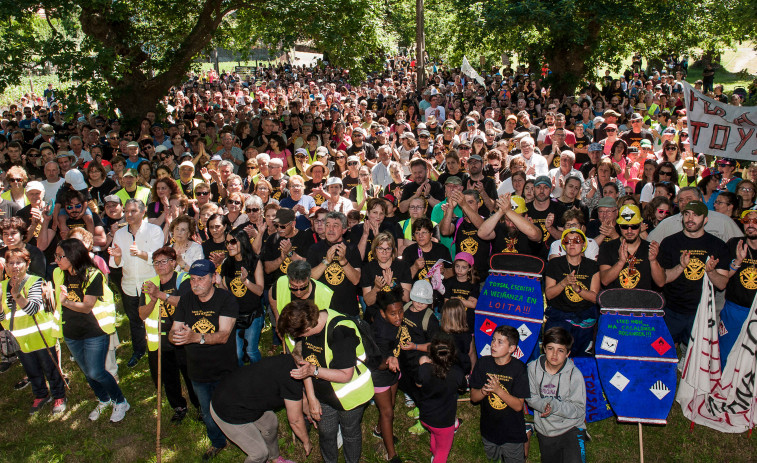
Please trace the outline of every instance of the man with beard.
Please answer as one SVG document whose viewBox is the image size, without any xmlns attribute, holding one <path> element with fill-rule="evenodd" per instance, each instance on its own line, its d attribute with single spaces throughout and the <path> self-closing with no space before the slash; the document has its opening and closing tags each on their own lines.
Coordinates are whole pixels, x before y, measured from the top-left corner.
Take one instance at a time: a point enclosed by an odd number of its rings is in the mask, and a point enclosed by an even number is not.
<svg viewBox="0 0 757 463">
<path fill-rule="evenodd" d="M 455 246 L 455 255 L 460 252 L 466 252 L 473 256 L 475 267 L 480 275 L 486 275 L 489 268 L 490 244 L 487 240 L 483 240 L 478 234 L 478 228 L 483 224 L 484 218 L 478 213 L 479 196 L 476 190 L 467 189 L 461 192 L 455 192 L 448 200 L 448 204 L 443 218 L 439 227 L 443 236 L 452 236 Z M 452 213 L 458 204 L 463 212 L 462 217 L 456 216 Z"/>
<path fill-rule="evenodd" d="M 341 212 L 331 211 L 326 216 L 326 240 L 317 243 L 311 247 L 307 255 L 307 261 L 312 266 L 311 278 L 325 284 L 333 293 L 331 308 L 347 316 L 356 316 L 360 313 L 357 301 L 357 290 L 361 275 L 360 269 L 362 260 L 359 252 L 355 246 L 347 243 L 343 240 L 344 233 L 348 227 L 347 217 Z"/>
<path fill-rule="evenodd" d="M 542 240 L 548 248 L 552 241 L 561 237 L 561 232 L 558 226 L 564 212 L 564 207 L 558 202 L 550 198 L 552 190 L 552 183 L 548 176 L 543 175 L 536 178 L 534 185 L 535 196 L 533 201 L 527 205 L 527 217 L 531 219 L 533 223 L 541 228 L 543 235 Z M 545 255 L 541 256 L 546 258 L 546 248 L 543 249 Z"/>
<path fill-rule="evenodd" d="M 634 205 L 625 205 L 621 208 L 617 221 L 620 231 L 620 238 L 601 244 L 598 261 L 600 268 L 600 277 L 603 288 L 617 288 L 653 290 L 649 259 L 650 254 L 656 256 L 659 249 L 658 243 L 650 244 L 640 238 L 641 225 L 643 221 L 638 207 Z"/>
<path fill-rule="evenodd" d="M 517 196 L 512 196 L 508 193 L 496 200 L 497 209 L 492 214 L 481 226 L 478 231 L 478 236 L 485 240 L 492 240 L 492 254 L 501 253 L 518 253 L 532 255 L 540 255 L 543 235 L 539 227 L 533 224 L 525 215 L 527 209 L 524 198 Z"/>
<path fill-rule="evenodd" d="M 744 323 L 747 318 L 754 299 L 757 294 L 757 210 L 749 209 L 742 213 L 741 218 L 746 238 L 736 237 L 729 240 L 727 244 L 731 260 L 729 266 L 728 281 L 725 294 L 725 304 L 720 314 L 719 335 L 721 367 L 725 366 L 729 354 L 733 348 Z"/>
<path fill-rule="evenodd" d="M 480 215 L 487 216 L 494 210 L 495 204 L 497 197 L 497 187 L 493 179 L 485 176 L 483 173 L 483 160 L 480 155 L 474 154 L 468 158 L 467 166 L 470 177 L 467 182 L 466 189 L 471 189 L 478 192 L 483 203 L 477 208 Z"/>
<path fill-rule="evenodd" d="M 664 239 L 660 245 L 656 256 L 653 250 L 649 255 L 653 279 L 657 286 L 662 287 L 666 302 L 665 313 L 665 321 L 675 343 L 685 346 L 688 342 L 698 306 L 702 295 L 702 279 L 706 272 L 715 287 L 723 291 L 728 282 L 728 272 L 729 268 L 728 249 L 723 241 L 704 230 L 708 214 L 707 206 L 700 201 L 696 200 L 687 203 L 682 209 L 682 218 L 683 230 Z"/>
<path fill-rule="evenodd" d="M 60 239 L 66 239 L 71 228 L 86 228 L 93 236 L 93 244 L 96 246 L 105 246 L 107 242 L 106 232 L 100 216 L 96 214 L 90 214 L 91 220 L 84 220 L 88 210 L 88 204 L 82 192 L 74 190 L 70 190 L 64 193 L 63 202 L 67 215 L 61 216 L 59 224 Z"/>
</svg>

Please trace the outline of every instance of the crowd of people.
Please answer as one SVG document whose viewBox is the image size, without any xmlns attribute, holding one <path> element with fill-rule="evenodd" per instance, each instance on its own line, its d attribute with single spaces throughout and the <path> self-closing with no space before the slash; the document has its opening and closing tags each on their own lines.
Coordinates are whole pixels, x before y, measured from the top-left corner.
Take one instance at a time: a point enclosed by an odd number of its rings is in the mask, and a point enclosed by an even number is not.
<svg viewBox="0 0 757 463">
<path fill-rule="evenodd" d="M 413 63 L 400 55 L 387 60 L 386 69 L 354 87 L 345 82 L 346 71 L 326 66 L 262 68 L 245 77 L 231 73 L 191 76 L 135 125 L 101 115 L 70 114 L 54 99 L 30 95 L 3 111 L 0 136 L 2 261 L 2 373 L 20 359 L 26 375 L 15 387 L 32 386 L 32 415 L 52 402 L 52 414 L 63 413 L 68 405 L 57 340 L 63 340 L 99 402 L 88 418 L 95 421 L 111 407 L 110 421 L 123 421 L 131 407 L 118 384 L 116 301 L 128 318 L 131 347 L 128 369 L 148 368 L 155 384 L 160 376 L 176 424 L 186 418 L 190 402 L 204 422 L 211 445 L 202 458 L 211 459 L 233 441 L 246 453 L 248 462 L 287 461 L 278 452 L 276 411 L 284 407 L 292 430 L 310 455 L 309 423 L 317 424 L 321 456 L 328 462 L 361 460 L 363 411 L 374 403 L 380 415 L 371 432 L 383 441 L 389 461 L 399 462 L 394 416 L 398 394 L 417 422 L 408 431 L 429 436 L 435 463 L 445 463 L 461 420 L 456 417 L 457 395 L 469 390 L 472 403 L 480 404 L 481 436 L 487 458 L 498 461 L 525 461 L 530 434 L 537 433 L 543 462 L 585 459 L 585 388 L 570 357 L 594 355 L 598 293 L 607 288 L 639 288 L 665 294 L 665 320 L 677 345 L 685 351 L 706 275 L 726 295 L 721 317 L 721 360 L 725 362 L 757 291 L 757 166 L 692 152 L 682 90 L 685 70 L 645 72 L 640 66 L 581 89 L 575 96 L 555 96 L 524 68 L 492 70 L 481 85 L 452 68 L 435 67 L 426 88 L 416 89 Z M 473 344 L 475 306 L 493 254 L 520 253 L 544 258 L 545 319 L 541 348 L 531 359 L 516 359 L 519 332 L 504 325 L 495 329 L 490 354 L 480 357 Z M 260 352 L 264 324 L 272 324 L 272 349 Z M 738 94 L 729 99 L 716 84 L 711 95 L 740 105 Z M 525 404 L 535 412 L 533 425 L 524 421 Z"/>
</svg>

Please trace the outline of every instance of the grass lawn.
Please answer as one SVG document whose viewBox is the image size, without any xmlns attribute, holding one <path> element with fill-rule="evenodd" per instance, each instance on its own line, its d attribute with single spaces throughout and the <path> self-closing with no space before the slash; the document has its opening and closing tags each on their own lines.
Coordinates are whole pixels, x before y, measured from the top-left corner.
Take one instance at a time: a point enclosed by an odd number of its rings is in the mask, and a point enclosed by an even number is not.
<svg viewBox="0 0 757 463">
<path fill-rule="evenodd" d="M 0 376 L 0 414 L 3 424 L 0 442 L 0 462 L 155 462 L 156 440 L 156 391 L 150 379 L 146 358 L 142 359 L 135 369 L 128 369 L 125 365 L 131 353 L 130 343 L 124 342 L 118 352 L 120 383 L 132 408 L 121 423 L 113 424 L 108 421 L 109 411 L 97 422 L 89 422 L 88 415 L 97 402 L 79 369 L 69 358 L 68 350 L 64 348 L 64 368 L 72 380 L 67 411 L 61 416 L 52 418 L 49 405 L 35 417 L 29 417 L 28 410 L 32 400 L 31 387 L 16 392 L 12 387 L 23 375 L 23 369 L 17 364 Z M 690 434 L 689 423 L 682 415 L 678 405 L 674 404 L 667 426 L 644 426 L 644 454 L 646 462 L 752 462 L 757 460 L 757 441 L 746 434 L 737 435 L 723 434 L 699 425 Z M 639 461 L 638 430 L 636 425 L 618 424 L 613 418 L 588 425 L 592 440 L 587 447 L 587 462 L 622 462 Z M 202 454 L 209 445 L 203 424 L 194 420 L 197 414 L 191 407 L 187 419 L 177 427 L 169 422 L 173 412 L 165 400 L 162 410 L 163 435 L 162 442 L 163 461 L 180 462 L 200 461 Z M 465 421 L 456 436 L 449 461 L 470 463 L 487 462 L 479 436 L 479 409 L 464 401 L 458 408 L 458 416 Z M 398 451 L 404 461 L 420 463 L 430 461 L 428 433 L 417 438 L 406 431 L 414 423 L 405 414 L 407 410 L 400 394 L 396 409 L 395 432 L 399 440 Z M 294 445 L 284 412 L 280 411 L 279 439 L 282 455 L 296 462 L 322 462 L 317 449 L 317 431 L 310 430 L 317 450 L 307 460 L 299 442 Z M 363 421 L 363 462 L 375 463 L 386 461 L 382 442 L 371 435 L 371 428 L 377 423 L 376 407 L 368 406 Z M 242 462 L 245 454 L 231 444 L 215 461 L 222 462 Z M 122 340 L 128 339 L 128 323 L 123 315 L 119 315 L 119 334 Z M 539 461 L 538 440 L 533 436 L 528 461 Z M 266 353 L 270 345 L 270 330 L 262 334 L 262 352 Z"/>
</svg>

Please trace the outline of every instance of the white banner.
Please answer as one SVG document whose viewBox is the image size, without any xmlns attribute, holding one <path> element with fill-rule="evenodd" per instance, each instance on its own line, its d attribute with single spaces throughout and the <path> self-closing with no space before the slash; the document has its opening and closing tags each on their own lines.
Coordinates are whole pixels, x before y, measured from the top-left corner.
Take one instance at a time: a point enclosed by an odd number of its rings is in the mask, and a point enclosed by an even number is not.
<svg viewBox="0 0 757 463">
<path fill-rule="evenodd" d="M 689 138 L 693 152 L 753 161 L 757 161 L 757 107 L 742 107 L 729 105 L 708 97 L 693 88 L 689 83 L 684 81 L 684 91 L 688 122 Z"/>
<path fill-rule="evenodd" d="M 681 406 L 684 416 L 693 422 L 722 432 L 737 433 L 748 431 L 754 427 L 756 391 L 754 378 L 757 373 L 757 307 L 757 298 L 753 303 L 750 313 L 743 325 L 741 331 L 725 366 L 721 372 L 720 351 L 718 340 L 718 318 L 716 313 L 713 287 L 708 277 L 704 275 L 702 297 L 700 301 L 686 355 L 681 379 L 679 383 L 676 399 Z"/>
<path fill-rule="evenodd" d="M 468 61 L 466 56 L 464 56 L 461 67 L 461 71 L 466 75 L 481 85 L 485 84 L 484 80 L 470 64 Z"/>
</svg>

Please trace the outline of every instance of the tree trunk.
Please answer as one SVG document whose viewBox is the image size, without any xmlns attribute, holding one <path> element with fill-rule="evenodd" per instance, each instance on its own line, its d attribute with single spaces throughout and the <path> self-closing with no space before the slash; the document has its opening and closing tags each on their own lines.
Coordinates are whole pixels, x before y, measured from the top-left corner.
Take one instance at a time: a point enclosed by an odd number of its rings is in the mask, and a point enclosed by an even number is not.
<svg viewBox="0 0 757 463">
<path fill-rule="evenodd" d="M 426 76 L 425 67 L 425 41 L 424 24 L 425 20 L 424 15 L 424 0 L 416 0 L 416 61 L 417 79 L 416 90 L 420 95 L 425 87 Z"/>
<path fill-rule="evenodd" d="M 545 80 L 551 85 L 550 97 L 554 98 L 575 95 L 582 78 L 586 77 L 587 69 L 586 61 L 592 54 L 599 41 L 600 25 L 594 21 L 588 21 L 586 28 L 586 37 L 581 38 L 582 43 L 578 43 L 567 37 L 551 41 L 554 45 L 546 57 L 551 73 Z M 537 71 L 541 74 L 541 68 Z"/>
</svg>

